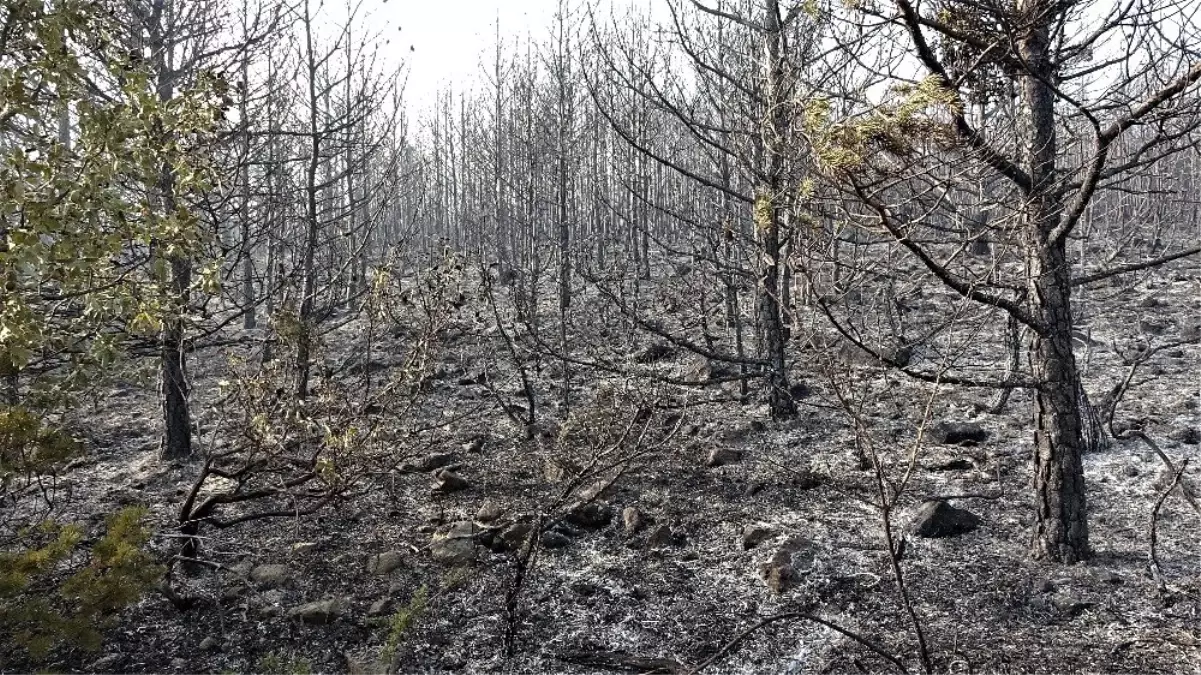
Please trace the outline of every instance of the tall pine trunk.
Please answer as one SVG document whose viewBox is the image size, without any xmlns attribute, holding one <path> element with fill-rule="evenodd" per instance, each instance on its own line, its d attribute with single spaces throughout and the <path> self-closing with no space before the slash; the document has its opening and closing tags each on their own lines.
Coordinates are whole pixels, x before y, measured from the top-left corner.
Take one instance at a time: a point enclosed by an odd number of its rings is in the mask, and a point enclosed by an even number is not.
<svg viewBox="0 0 1201 675">
<path fill-rule="evenodd" d="M 1036 421 L 1034 469 L 1035 519 L 1032 545 L 1034 557 L 1069 564 L 1090 556 L 1082 459 L 1084 445 L 1081 403 L 1081 382 L 1072 347 L 1071 271 L 1066 252 L 1066 239 L 1054 233 L 1064 213 L 1056 188 L 1056 159 L 1057 143 L 1053 91 L 1054 67 L 1049 58 L 1049 31 L 1045 22 L 1035 22 L 1019 40 L 1020 53 L 1030 72 L 1022 76 L 1022 114 L 1026 128 L 1026 164 L 1031 181 L 1025 205 L 1026 257 L 1030 311 L 1036 326 L 1030 358 L 1034 375 L 1040 385 L 1036 393 Z"/>
</svg>

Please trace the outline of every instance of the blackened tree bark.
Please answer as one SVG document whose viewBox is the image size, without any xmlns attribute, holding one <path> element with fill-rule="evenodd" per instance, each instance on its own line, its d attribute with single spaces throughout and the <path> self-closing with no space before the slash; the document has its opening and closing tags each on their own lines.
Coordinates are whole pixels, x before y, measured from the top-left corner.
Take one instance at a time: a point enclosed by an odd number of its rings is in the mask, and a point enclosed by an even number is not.
<svg viewBox="0 0 1201 675">
<path fill-rule="evenodd" d="M 1072 564 L 1091 555 L 1082 456 L 1087 447 L 1082 378 L 1073 351 L 1073 289 L 1135 269 L 1144 269 L 1197 252 L 1190 250 L 1074 278 L 1066 242 L 1099 191 L 1192 146 L 1190 134 L 1201 127 L 1201 103 L 1188 94 L 1201 78 L 1201 67 L 1179 39 L 1165 37 L 1153 27 L 1173 8 L 1142 0 L 1115 5 L 1088 1 L 1020 0 L 1011 5 L 988 5 L 948 0 L 930 6 L 924 14 L 909 0 L 893 0 L 907 47 L 924 65 L 943 98 L 938 113 L 913 126 L 913 118 L 875 138 L 893 137 L 871 147 L 859 167 L 843 173 L 857 196 L 870 206 L 882 227 L 936 279 L 964 298 L 1002 310 L 1032 332 L 1027 386 L 1034 394 L 1034 516 L 1031 551 L 1034 558 Z M 954 180 L 930 178 L 949 162 L 975 162 L 980 174 L 1007 187 L 995 201 L 996 213 L 1008 213 L 1009 223 L 993 232 L 1012 233 L 1024 267 L 1018 278 L 1003 281 L 995 268 L 978 275 L 968 264 L 953 263 L 932 250 L 938 245 L 923 235 L 924 220 L 938 209 L 913 217 L 915 185 L 955 186 Z M 1012 125 L 989 128 L 985 118 L 973 122 L 966 117 L 969 99 L 985 100 L 996 92 L 1015 92 L 1019 102 Z M 1137 26 L 1150 60 L 1093 52 L 1128 26 Z M 954 142 L 954 151 L 912 137 L 922 124 L 938 125 Z M 1144 134 L 1119 161 L 1110 156 L 1117 140 L 1137 126 Z M 1181 36 L 1196 34 L 1197 26 L 1187 9 L 1175 14 Z M 1065 93 L 1069 84 L 1107 81 L 1103 92 Z M 877 10 L 861 7 L 854 12 L 872 14 Z M 1124 35 L 1121 44 L 1136 43 Z"/>
<path fill-rule="evenodd" d="M 758 286 L 758 302 L 766 355 L 770 365 L 767 377 L 769 407 L 773 418 L 786 418 L 796 415 L 796 407 L 791 395 L 785 353 L 786 341 L 780 300 L 782 203 L 785 199 L 785 156 L 790 110 L 787 104 L 786 66 L 783 57 L 783 28 L 778 0 L 770 0 L 764 4 L 763 75 L 765 81 L 764 122 L 760 141 L 763 149 L 765 169 L 755 195 L 754 218 L 763 254 L 759 263 Z"/>
</svg>

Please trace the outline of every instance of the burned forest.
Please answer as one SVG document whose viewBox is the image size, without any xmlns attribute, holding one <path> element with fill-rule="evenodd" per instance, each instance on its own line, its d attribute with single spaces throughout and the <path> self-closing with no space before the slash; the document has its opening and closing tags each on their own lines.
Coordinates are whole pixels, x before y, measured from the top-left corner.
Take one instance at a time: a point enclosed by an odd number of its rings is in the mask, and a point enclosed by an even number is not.
<svg viewBox="0 0 1201 675">
<path fill-rule="evenodd" d="M 1201 668 L 1201 465 L 1201 0 L 481 0 L 425 5 L 369 0 L 0 0 L 0 673 L 768 673 L 1183 672 Z M 473 74 L 453 75 L 452 52 Z"/>
</svg>

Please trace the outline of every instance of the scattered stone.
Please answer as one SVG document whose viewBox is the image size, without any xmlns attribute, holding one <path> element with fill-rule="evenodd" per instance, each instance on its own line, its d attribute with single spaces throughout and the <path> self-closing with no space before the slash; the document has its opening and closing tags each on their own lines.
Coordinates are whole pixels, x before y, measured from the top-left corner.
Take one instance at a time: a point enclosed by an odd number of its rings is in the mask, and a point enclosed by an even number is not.
<svg viewBox="0 0 1201 675">
<path fill-rule="evenodd" d="M 447 467 L 454 463 L 455 459 L 454 455 L 450 453 L 432 453 L 415 462 L 407 463 L 401 466 L 401 470 L 412 472 L 428 472 Z"/>
<path fill-rule="evenodd" d="M 770 559 L 759 567 L 760 574 L 768 588 L 778 594 L 787 591 L 801 576 L 801 570 L 807 571 L 813 566 L 816 559 L 817 547 L 811 540 L 800 536 L 792 536 L 783 542 Z"/>
<path fill-rule="evenodd" d="M 380 576 L 388 575 L 402 566 L 403 562 L 403 554 L 399 551 L 390 551 L 372 556 L 368 559 L 367 566 L 367 570 L 368 574 Z"/>
<path fill-rule="evenodd" d="M 1194 427 L 1186 427 L 1173 434 L 1173 439 L 1185 445 L 1196 445 L 1201 444 L 1201 429 Z"/>
<path fill-rule="evenodd" d="M 977 422 L 947 422 L 943 421 L 935 425 L 931 432 L 931 436 L 936 443 L 951 445 L 975 445 L 985 442 L 988 437 L 988 432 Z"/>
<path fill-rule="evenodd" d="M 350 600 L 343 598 L 332 598 L 308 603 L 292 609 L 288 612 L 288 616 L 306 623 L 323 625 L 332 623 L 337 619 L 345 614 Z"/>
<path fill-rule="evenodd" d="M 674 536 L 669 526 L 665 524 L 656 527 L 648 534 L 646 545 L 650 548 L 662 548 L 674 545 Z"/>
<path fill-rule="evenodd" d="M 742 453 L 731 448 L 723 447 L 719 447 L 710 451 L 705 462 L 706 467 L 715 468 L 739 462 L 742 458 Z"/>
<path fill-rule="evenodd" d="M 98 672 L 102 673 L 109 672 L 117 672 L 120 670 L 116 667 L 125 659 L 124 654 L 118 653 L 106 655 L 98 659 L 91 664 L 89 669 L 93 672 Z"/>
<path fill-rule="evenodd" d="M 613 516 L 613 509 L 609 505 L 598 502 L 590 502 L 577 506 L 568 512 L 565 519 L 568 523 L 587 529 L 598 529 L 603 527 L 611 521 Z"/>
<path fill-rule="evenodd" d="M 202 651 L 216 651 L 220 646 L 220 641 L 211 636 L 208 636 L 203 639 L 199 645 L 199 649 Z"/>
<path fill-rule="evenodd" d="M 492 549 L 498 551 L 511 551 L 519 549 L 525 542 L 532 528 L 531 524 L 527 522 L 516 522 L 500 532 L 499 536 L 494 538 Z"/>
<path fill-rule="evenodd" d="M 263 564 L 253 568 L 250 573 L 250 579 L 257 584 L 264 587 L 271 588 L 280 586 L 287 582 L 289 576 L 289 572 L 287 566 L 282 564 Z"/>
<path fill-rule="evenodd" d="M 925 538 L 935 538 L 952 537 L 968 533 L 976 529 L 980 523 L 980 517 L 969 511 L 955 507 L 942 500 L 935 500 L 924 503 L 910 524 L 909 529 L 914 535 Z"/>
<path fill-rule="evenodd" d="M 1148 319 L 1144 319 L 1139 322 L 1139 329 L 1148 335 L 1157 336 L 1163 335 L 1166 330 L 1167 326 L 1165 322 Z"/>
<path fill-rule="evenodd" d="M 316 542 L 299 542 L 292 545 L 292 552 L 298 555 L 302 555 L 310 553 L 316 550 L 318 546 Z"/>
<path fill-rule="evenodd" d="M 760 574 L 768 588 L 774 593 L 779 594 L 784 592 L 790 588 L 797 575 L 791 563 L 791 556 L 788 552 L 780 550 L 770 560 L 760 566 Z"/>
<path fill-rule="evenodd" d="M 942 462 L 936 462 L 929 465 L 928 469 L 936 472 L 959 471 L 971 470 L 974 466 L 971 460 L 964 458 L 955 458 Z"/>
<path fill-rule="evenodd" d="M 1055 609 L 1061 614 L 1067 617 L 1072 618 L 1078 616 L 1097 603 L 1073 596 L 1054 597 L 1051 602 Z"/>
<path fill-rule="evenodd" d="M 372 603 L 369 607 L 367 612 L 367 616 L 372 617 L 378 617 L 388 615 L 394 611 L 395 603 L 393 599 L 389 598 L 382 598 Z"/>
<path fill-rule="evenodd" d="M 628 506 L 622 511 L 623 530 L 626 537 L 632 536 L 640 530 L 644 524 L 644 517 L 640 510 L 632 506 Z"/>
<path fill-rule="evenodd" d="M 776 530 L 762 524 L 747 525 L 743 532 L 741 540 L 743 550 L 748 550 L 754 548 L 763 542 L 776 535 Z"/>
<path fill-rule="evenodd" d="M 502 509 L 493 499 L 486 499 L 476 514 L 476 520 L 480 522 L 487 523 L 495 521 L 502 515 Z"/>
<path fill-rule="evenodd" d="M 448 533 L 440 535 L 435 534 L 431 541 L 430 550 L 434 559 L 445 564 L 458 565 L 474 562 L 478 558 L 479 548 L 475 542 L 475 536 L 480 532 L 471 521 L 459 521 L 451 525 Z"/>
<path fill-rule="evenodd" d="M 551 530 L 543 533 L 540 539 L 540 543 L 543 548 L 550 549 L 559 549 L 567 547 L 572 542 L 568 536 L 557 530 Z"/>
<path fill-rule="evenodd" d="M 437 469 L 434 475 L 435 484 L 434 491 L 442 493 L 447 493 L 459 491 L 467 489 L 471 485 L 468 481 L 452 470 L 448 468 Z"/>
</svg>

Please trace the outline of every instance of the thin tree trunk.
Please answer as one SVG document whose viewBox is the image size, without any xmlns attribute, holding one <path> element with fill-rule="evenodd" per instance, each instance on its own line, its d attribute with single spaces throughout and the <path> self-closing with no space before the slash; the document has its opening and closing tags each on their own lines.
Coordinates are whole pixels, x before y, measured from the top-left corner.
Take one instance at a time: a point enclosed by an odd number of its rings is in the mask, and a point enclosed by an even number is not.
<svg viewBox="0 0 1201 675">
<path fill-rule="evenodd" d="M 756 190 L 754 219 L 758 230 L 762 254 L 759 265 L 758 305 L 764 351 L 770 364 L 766 379 L 771 417 L 778 419 L 796 415 L 796 407 L 790 394 L 785 353 L 786 342 L 781 319 L 780 290 L 781 224 L 782 216 L 780 202 L 783 198 L 783 178 L 782 135 L 789 124 L 784 97 L 784 71 L 781 52 L 782 30 L 777 0 L 766 2 L 765 22 L 766 30 L 764 56 L 765 60 L 767 128 L 762 139 L 767 180 Z"/>
<path fill-rule="evenodd" d="M 317 176 L 320 164 L 321 136 L 317 130 L 320 110 L 316 79 L 318 68 L 314 51 L 312 31 L 312 18 L 309 12 L 309 4 L 306 0 L 304 22 L 306 58 L 308 81 L 308 99 L 310 155 L 306 168 L 306 232 L 302 260 L 302 295 L 298 318 L 299 328 L 297 342 L 297 397 L 302 400 L 307 399 L 311 367 L 312 327 L 316 287 L 315 255 L 320 223 L 317 194 L 318 190 Z"/>
</svg>

